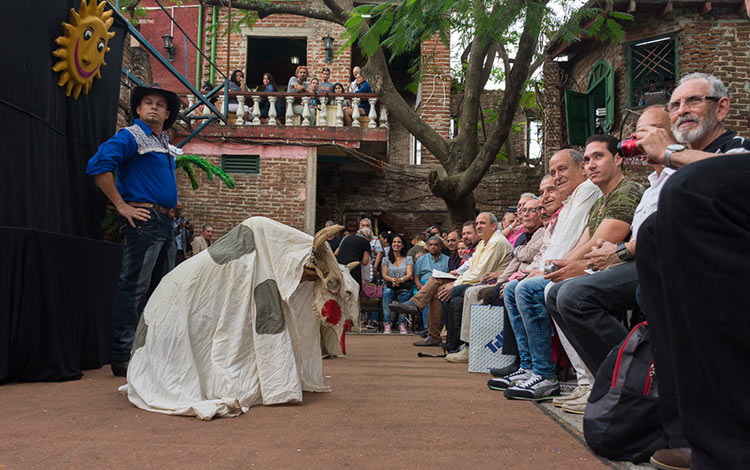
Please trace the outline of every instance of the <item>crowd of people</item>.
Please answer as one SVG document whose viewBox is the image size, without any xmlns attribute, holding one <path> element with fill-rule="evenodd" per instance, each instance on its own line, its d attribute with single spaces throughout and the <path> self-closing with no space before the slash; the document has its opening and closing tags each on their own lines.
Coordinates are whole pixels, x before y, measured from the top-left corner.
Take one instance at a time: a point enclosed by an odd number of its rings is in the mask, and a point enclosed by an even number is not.
<svg viewBox="0 0 750 470">
<path fill-rule="evenodd" d="M 262 74 L 262 86 L 257 87 L 255 91 L 268 92 L 274 92 L 285 91 L 289 93 L 300 93 L 308 95 L 312 94 L 308 103 L 309 119 L 312 124 L 317 123 L 317 113 L 326 112 L 322 104 L 321 97 L 328 97 L 328 104 L 333 105 L 335 96 L 346 93 L 373 93 L 372 89 L 362 73 L 359 66 L 353 67 L 352 74 L 353 80 L 349 83 L 330 82 L 331 70 L 327 67 L 323 67 L 320 72 L 320 76 L 311 76 L 308 67 L 304 65 L 300 65 L 296 68 L 294 76 L 290 77 L 285 90 L 280 90 L 272 74 L 267 72 Z M 248 92 L 244 73 L 238 69 L 232 72 L 228 81 L 228 92 Z M 351 99 L 343 99 L 342 106 L 344 125 L 351 126 L 353 121 L 354 111 Z M 260 118 L 268 118 L 271 107 L 271 101 L 265 97 L 260 101 Z M 302 100 L 296 97 L 292 105 L 293 113 L 301 117 L 304 111 Z M 370 111 L 370 105 L 367 99 L 362 99 L 359 105 L 359 116 L 367 116 Z M 235 97 L 230 97 L 227 110 L 231 113 L 237 113 L 240 105 Z M 276 116 L 280 118 L 282 114 L 282 108 L 287 102 L 283 99 L 277 99 L 274 104 Z M 206 82 L 201 89 L 205 93 L 210 92 L 214 88 L 212 83 Z M 244 109 L 245 113 L 252 113 L 251 109 L 246 103 Z M 211 102 L 216 103 L 216 96 L 210 98 Z"/>
<path fill-rule="evenodd" d="M 683 77 L 666 106 L 651 106 L 642 111 L 635 130 L 636 146 L 653 166 L 646 188 L 627 175 L 615 136 L 599 134 L 588 138 L 583 151 L 561 149 L 550 158 L 549 173 L 541 179 L 538 194 L 522 193 L 515 211 L 506 212 L 499 221 L 493 213 L 483 212 L 460 228 L 444 232 L 435 226 L 413 237 L 389 233 L 374 238 L 369 220 L 364 218 L 357 233 L 343 238 L 337 252 L 340 262 L 360 261 L 366 271 L 370 263 L 383 280 L 383 333 L 390 333 L 394 321 L 402 334 L 406 317 L 426 314 L 424 337 L 414 346 L 443 346 L 448 362 L 468 362 L 472 304 L 484 303 L 503 307 L 503 353 L 517 358 L 510 367 L 490 370 L 489 389 L 501 391 L 507 399 L 550 400 L 567 413 L 585 414 L 597 372 L 609 353 L 623 341 L 640 316 L 648 321 L 659 393 L 658 401 L 667 447 L 654 452 L 650 462 L 658 468 L 717 468 L 745 468 L 750 462 L 739 449 L 749 437 L 747 407 L 743 406 L 739 420 L 732 410 L 742 401 L 742 386 L 720 387 L 716 373 L 723 371 L 728 382 L 741 373 L 744 359 L 734 349 L 749 324 L 743 313 L 739 289 L 728 293 L 725 284 L 737 281 L 725 273 L 743 276 L 736 261 L 748 238 L 747 202 L 729 191 L 747 176 L 747 156 L 733 158 L 730 154 L 750 152 L 750 142 L 722 126 L 731 106 L 727 91 L 721 80 L 709 74 L 695 73 Z M 561 395 L 558 364 L 553 359 L 553 338 L 557 337 L 577 377 L 573 392 Z M 708 405 L 700 389 L 708 384 L 719 399 Z M 704 282 L 727 294 L 722 300 L 706 294 Z M 366 328 L 376 328 L 373 316 L 366 317 Z M 708 314 L 718 308 L 718 323 Z M 691 211 L 699 211 L 702 219 L 696 219 Z M 708 359 L 698 349 L 715 355 Z M 707 340 L 697 348 L 698 337 Z"/>
</svg>

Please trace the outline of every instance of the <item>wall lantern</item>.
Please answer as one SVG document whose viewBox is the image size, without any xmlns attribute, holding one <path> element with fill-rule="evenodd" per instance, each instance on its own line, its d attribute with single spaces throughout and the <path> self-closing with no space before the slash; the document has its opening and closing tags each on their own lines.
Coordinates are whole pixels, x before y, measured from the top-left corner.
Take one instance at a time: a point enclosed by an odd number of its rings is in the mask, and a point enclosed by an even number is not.
<svg viewBox="0 0 750 470">
<path fill-rule="evenodd" d="M 291 56 L 290 60 L 292 64 L 296 65 L 299 64 L 300 60 L 298 56 Z"/>
<path fill-rule="evenodd" d="M 162 36 L 165 49 L 167 53 L 167 60 L 170 62 L 174 62 L 175 58 L 175 49 L 173 46 L 173 38 L 170 34 L 166 34 Z"/>
<path fill-rule="evenodd" d="M 330 65 L 333 61 L 333 46 L 334 38 L 330 36 L 330 33 L 327 33 L 326 37 L 323 37 L 322 39 L 324 43 L 325 55 L 325 62 Z"/>
</svg>

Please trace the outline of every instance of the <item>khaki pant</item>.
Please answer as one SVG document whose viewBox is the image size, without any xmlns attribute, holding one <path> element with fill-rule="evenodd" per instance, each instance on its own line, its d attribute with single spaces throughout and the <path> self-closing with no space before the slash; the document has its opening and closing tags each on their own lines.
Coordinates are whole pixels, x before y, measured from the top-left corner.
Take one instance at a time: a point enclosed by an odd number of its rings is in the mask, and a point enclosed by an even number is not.
<svg viewBox="0 0 750 470">
<path fill-rule="evenodd" d="M 428 322 L 427 326 L 429 337 L 435 340 L 441 341 L 442 321 L 443 314 L 442 307 L 442 302 L 437 297 L 437 293 L 440 287 L 451 281 L 448 279 L 439 279 L 431 277 L 425 285 L 410 299 L 417 307 L 420 311 L 429 305 Z"/>
</svg>

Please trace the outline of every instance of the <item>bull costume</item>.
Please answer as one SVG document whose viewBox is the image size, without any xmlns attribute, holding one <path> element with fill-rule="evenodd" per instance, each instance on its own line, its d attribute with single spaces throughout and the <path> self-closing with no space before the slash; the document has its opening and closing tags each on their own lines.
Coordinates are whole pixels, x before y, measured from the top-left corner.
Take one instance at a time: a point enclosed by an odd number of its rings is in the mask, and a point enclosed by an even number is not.
<svg viewBox="0 0 750 470">
<path fill-rule="evenodd" d="M 275 404 L 302 401 L 302 391 L 329 392 L 323 380 L 322 351 L 337 354 L 344 321 L 358 317 L 358 286 L 349 273 L 350 266 L 339 265 L 325 239 L 341 230 L 341 226 L 326 227 L 314 237 L 264 217 L 253 217 L 246 220 L 204 251 L 190 258 L 164 277 L 145 307 L 137 332 L 127 376 L 129 382 L 120 389 L 138 407 L 150 411 L 209 419 L 218 416 L 236 416 L 259 404 Z M 299 282 L 306 267 L 318 273 L 314 282 Z"/>
</svg>

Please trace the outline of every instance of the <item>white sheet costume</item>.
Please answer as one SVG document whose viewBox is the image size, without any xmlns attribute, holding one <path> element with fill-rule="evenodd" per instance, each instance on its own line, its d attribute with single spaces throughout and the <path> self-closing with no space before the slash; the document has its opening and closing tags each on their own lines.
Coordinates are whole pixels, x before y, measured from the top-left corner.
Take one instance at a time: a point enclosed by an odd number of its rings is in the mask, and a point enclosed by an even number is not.
<svg viewBox="0 0 750 470">
<path fill-rule="evenodd" d="M 264 217 L 251 217 L 236 227 L 206 250 L 180 264 L 162 280 L 148 301 L 139 326 L 127 375 L 128 383 L 120 388 L 137 407 L 151 411 L 210 419 L 216 416 L 235 416 L 258 404 L 274 404 L 302 401 L 302 391 L 329 391 L 322 378 L 321 335 L 328 353 L 336 354 L 344 320 L 358 317 L 358 287 L 346 266 L 339 265 L 326 241 L 329 232 L 341 230 L 341 226 L 327 227 L 314 237 Z M 316 269 L 319 278 L 312 282 L 300 282 L 304 266 Z"/>
</svg>

